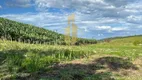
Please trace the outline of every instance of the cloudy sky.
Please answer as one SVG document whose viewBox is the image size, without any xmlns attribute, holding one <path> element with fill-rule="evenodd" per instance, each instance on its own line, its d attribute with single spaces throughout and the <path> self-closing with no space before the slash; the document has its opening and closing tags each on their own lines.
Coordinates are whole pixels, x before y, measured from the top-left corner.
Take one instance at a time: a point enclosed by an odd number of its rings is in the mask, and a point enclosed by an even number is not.
<svg viewBox="0 0 142 80">
<path fill-rule="evenodd" d="M 108 37 L 121 36 L 135 35 L 142 34 L 142 0 L 0 0 L 0 17 L 2 17 L 17 21 L 34 25 L 48 29 L 55 31 L 56 30 L 60 33 L 64 33 L 64 29 L 68 26 L 67 21 L 68 16 L 73 13 L 75 14 L 75 23 L 78 27 L 78 37 L 89 38 L 93 38 L 100 39 Z"/>
</svg>

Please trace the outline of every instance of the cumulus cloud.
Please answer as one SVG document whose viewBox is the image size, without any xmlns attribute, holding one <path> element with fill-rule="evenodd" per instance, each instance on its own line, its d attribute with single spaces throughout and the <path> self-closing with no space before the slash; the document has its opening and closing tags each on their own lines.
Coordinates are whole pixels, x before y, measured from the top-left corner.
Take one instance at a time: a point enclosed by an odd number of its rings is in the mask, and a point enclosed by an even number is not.
<svg viewBox="0 0 142 80">
<path fill-rule="evenodd" d="M 100 30 L 112 29 L 111 28 L 110 26 L 109 26 L 97 26 L 96 28 Z"/>
<path fill-rule="evenodd" d="M 107 30 L 105 31 L 109 32 L 122 31 L 127 31 L 128 29 L 128 27 L 117 27 L 105 26 L 97 26 L 93 29 L 100 30 Z"/>
<path fill-rule="evenodd" d="M 64 9 L 64 8 L 77 10 L 79 12 L 86 13 L 86 14 L 90 13 L 95 12 L 95 8 L 97 11 L 97 9 L 101 9 L 101 7 L 107 7 L 107 6 L 106 2 L 105 4 L 103 0 L 51 0 L 53 1 L 49 0 L 35 0 L 35 4 L 37 5 L 38 10 L 48 10 L 48 8 L 55 8 Z"/>
<path fill-rule="evenodd" d="M 117 7 L 123 7 L 128 4 L 131 3 L 135 2 L 136 1 L 138 0 L 104 0 L 105 2 L 111 5 L 113 5 Z"/>
<path fill-rule="evenodd" d="M 130 23 L 138 24 L 142 25 L 142 15 L 140 16 L 136 16 L 132 15 L 127 17 L 127 21 Z"/>
<path fill-rule="evenodd" d="M 6 0 L 6 6 L 11 7 L 24 7 L 24 8 L 32 6 L 31 5 L 31 1 L 33 0 Z"/>
<path fill-rule="evenodd" d="M 124 21 L 127 21 L 127 17 L 135 14 L 139 14 L 141 5 L 139 4 L 136 5 L 140 5 L 132 9 L 132 7 L 135 7 L 131 4 L 133 3 L 133 4 L 137 1 L 139 0 L 114 0 L 116 1 L 112 0 L 51 0 L 53 1 L 49 0 L 35 0 L 35 3 L 37 10 L 42 11 L 47 11 L 51 8 L 66 9 L 70 10 L 74 10 L 74 12 L 80 15 L 82 15 L 82 17 L 78 18 L 80 19 L 85 18 L 86 20 L 90 22 L 89 20 L 96 21 L 96 19 L 105 18 L 116 19 L 114 20 L 119 19 L 120 19 Z M 86 17 L 84 17 L 85 14 Z"/>
<path fill-rule="evenodd" d="M 124 6 L 128 4 L 129 3 L 131 3 L 136 1 L 138 0 L 114 0 L 116 1 L 112 0 L 51 0 L 53 1 L 49 0 L 35 0 L 36 5 L 38 5 L 38 7 L 43 8 L 47 8 L 51 7 L 58 8 L 70 8 L 81 9 L 85 8 L 84 9 L 86 8 L 87 10 L 87 8 L 91 10 L 90 8 L 92 7 L 92 8 L 96 7 L 97 8 L 107 7 L 108 8 L 113 8 L 113 6 L 118 7 Z M 111 7 L 108 7 L 109 6 Z"/>
<path fill-rule="evenodd" d="M 67 18 L 69 14 L 74 13 L 76 17 L 75 18 L 75 23 L 78 27 L 80 31 L 79 36 L 86 36 L 91 37 L 95 35 L 100 37 L 104 36 L 108 36 L 113 35 L 113 36 L 122 35 L 133 33 L 142 29 L 141 25 L 142 19 L 142 7 L 140 2 L 139 1 L 141 0 L 14 0 L 10 1 L 8 2 L 12 4 L 7 4 L 10 6 L 27 7 L 32 5 L 31 2 L 32 1 L 34 2 L 35 9 L 39 12 L 37 13 L 30 13 L 18 14 L 14 14 L 0 15 L 1 17 L 5 17 L 10 19 L 27 23 L 34 24 L 34 25 L 42 27 L 53 30 L 58 29 L 58 31 L 62 34 L 65 27 L 68 26 L 67 22 Z M 55 12 L 53 11 L 54 10 L 50 11 L 51 9 L 56 9 Z M 83 35 L 81 34 L 82 31 L 85 34 Z"/>
</svg>

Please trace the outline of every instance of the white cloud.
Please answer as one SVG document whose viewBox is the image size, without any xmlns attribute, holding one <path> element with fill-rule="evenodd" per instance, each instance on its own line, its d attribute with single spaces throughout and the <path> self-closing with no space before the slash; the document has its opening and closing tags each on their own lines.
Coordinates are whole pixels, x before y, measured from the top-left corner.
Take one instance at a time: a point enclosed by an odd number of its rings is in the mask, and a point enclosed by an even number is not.
<svg viewBox="0 0 142 80">
<path fill-rule="evenodd" d="M 65 8 L 70 9 L 74 9 L 80 12 L 86 13 L 90 13 L 90 12 L 94 11 L 95 7 L 96 8 L 106 7 L 108 5 L 102 0 L 51 0 L 53 1 L 49 0 L 35 0 L 35 4 L 37 5 L 38 10 L 42 10 L 43 12 L 43 10 L 47 11 L 49 7 L 50 8 L 57 8 L 64 9 Z M 90 10 L 93 9 L 92 11 Z"/>
<path fill-rule="evenodd" d="M 4 15 L 0 15 L 0 17 L 4 17 L 9 19 L 22 22 L 30 24 L 33 24 L 37 26 L 42 27 L 53 29 L 55 29 L 55 26 L 57 28 L 61 28 L 61 29 L 67 26 L 67 15 L 59 14 L 55 14 L 47 13 L 41 12 L 43 13 L 33 13 L 19 14 L 14 14 Z"/>
<path fill-rule="evenodd" d="M 112 31 L 121 31 L 128 30 L 128 28 L 126 27 L 115 27 L 110 30 Z"/>
<path fill-rule="evenodd" d="M 93 29 L 100 30 L 104 30 L 108 32 L 123 31 L 128 30 L 128 27 L 117 27 L 105 26 L 97 26 Z"/>
<path fill-rule="evenodd" d="M 32 5 L 31 2 L 33 0 L 7 0 L 6 5 L 10 7 L 25 7 L 23 8 L 30 7 Z"/>
<path fill-rule="evenodd" d="M 27 23 L 33 24 L 37 26 L 43 27 L 54 30 L 54 29 L 58 29 L 62 34 L 64 32 L 62 31 L 67 25 L 68 27 L 67 21 L 68 14 L 75 13 L 76 17 L 75 22 L 79 28 L 80 29 L 87 34 L 88 33 L 93 33 L 90 35 L 105 34 L 109 34 L 113 32 L 114 34 L 118 34 L 118 32 L 123 32 L 127 31 L 129 32 L 133 32 L 139 28 L 140 28 L 141 23 L 142 19 L 142 8 L 141 3 L 136 3 L 137 0 L 93 0 L 33 0 L 34 4 L 35 7 L 38 12 L 36 13 L 32 13 L 14 14 L 10 14 L 0 15 L 1 17 L 5 17 L 10 19 Z M 20 4 L 13 4 L 11 5 L 22 7 L 26 7 L 26 5 L 32 5 L 31 2 L 31 0 L 15 0 L 16 2 Z M 53 10 L 54 8 L 57 9 L 57 12 L 52 12 L 50 11 L 51 7 Z M 58 12 L 58 9 L 61 11 L 62 12 Z M 68 12 L 71 10 L 72 10 L 72 12 Z M 132 3 L 133 1 L 133 5 Z"/>
<path fill-rule="evenodd" d="M 132 15 L 127 17 L 127 21 L 130 23 L 138 24 L 142 25 L 142 15 L 138 16 Z"/>
<path fill-rule="evenodd" d="M 104 34 L 98 34 L 99 38 L 101 36 L 104 36 Z"/>
<path fill-rule="evenodd" d="M 109 26 L 97 26 L 96 28 L 100 30 L 112 29 L 111 28 L 110 26 Z"/>
<path fill-rule="evenodd" d="M 2 6 L 0 4 L 0 9 L 2 9 Z"/>
<path fill-rule="evenodd" d="M 111 5 L 113 5 L 117 7 L 121 7 L 133 2 L 138 1 L 136 0 L 103 0 L 106 2 Z"/>
</svg>

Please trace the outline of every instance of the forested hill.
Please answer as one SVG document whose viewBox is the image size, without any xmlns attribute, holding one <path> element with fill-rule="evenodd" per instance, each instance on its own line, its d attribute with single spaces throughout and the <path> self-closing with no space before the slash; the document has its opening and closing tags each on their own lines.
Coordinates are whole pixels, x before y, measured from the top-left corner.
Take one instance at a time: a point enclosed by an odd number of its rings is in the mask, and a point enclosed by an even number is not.
<svg viewBox="0 0 142 80">
<path fill-rule="evenodd" d="M 59 34 L 50 30 L 49 30 L 42 28 L 31 25 L 18 22 L 3 18 L 0 18 L 0 37 L 1 39 L 5 39 L 14 41 L 18 41 L 28 43 L 39 43 L 44 44 L 42 43 L 51 44 L 59 44 L 66 45 L 65 40 L 64 42 L 64 38 L 65 36 L 61 34 Z M 78 42 L 77 40 L 76 44 L 92 44 L 96 43 L 96 40 L 84 39 L 78 38 Z"/>
</svg>

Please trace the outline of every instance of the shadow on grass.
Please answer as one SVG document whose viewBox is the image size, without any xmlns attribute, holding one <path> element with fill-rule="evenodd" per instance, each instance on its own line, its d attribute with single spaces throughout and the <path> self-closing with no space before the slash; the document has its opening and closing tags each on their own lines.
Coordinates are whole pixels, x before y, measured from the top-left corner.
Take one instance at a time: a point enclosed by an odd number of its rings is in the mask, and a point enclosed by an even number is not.
<svg viewBox="0 0 142 80">
<path fill-rule="evenodd" d="M 62 64 L 50 65 L 50 67 L 48 66 L 43 69 L 43 71 L 39 71 L 33 76 L 27 76 L 21 77 L 20 75 L 16 77 L 16 80 L 30 80 L 32 79 L 37 80 L 41 79 L 39 80 L 115 80 L 112 76 L 112 71 L 117 71 L 123 69 L 130 69 L 137 70 L 138 68 L 132 63 L 129 60 L 117 57 L 103 57 L 96 59 L 89 64 Z M 24 56 L 25 53 L 29 51 L 27 50 L 10 50 L 8 51 L 0 52 L 0 64 L 2 64 L 5 60 L 7 56 L 4 54 L 9 54 L 20 55 Z M 53 51 L 55 50 L 51 51 L 50 50 L 46 52 L 47 51 L 39 51 L 33 50 L 33 52 L 42 53 L 47 55 L 45 56 L 51 55 L 55 53 L 57 53 Z M 100 72 L 96 72 L 99 70 L 104 70 L 106 69 L 110 69 L 110 71 Z M 26 70 L 21 70 L 21 72 L 25 71 Z M 31 49 L 30 51 L 32 51 Z M 20 73 L 19 71 L 18 73 Z M 8 80 L 10 80 L 9 78 Z"/>
<path fill-rule="evenodd" d="M 139 69 L 135 66 L 137 65 L 135 65 L 127 59 L 125 59 L 118 57 L 104 57 L 100 58 L 94 61 L 95 62 L 100 65 L 107 65 L 109 69 L 114 70 L 112 71 L 116 71 L 122 69 L 131 69 L 135 70 Z"/>
<path fill-rule="evenodd" d="M 5 56 L 6 57 L 3 53 L 0 52 L 0 65 L 2 65 L 4 60 L 5 60 Z"/>
<path fill-rule="evenodd" d="M 18 57 L 20 56 L 24 56 L 24 54 L 28 51 L 26 50 L 9 50 L 7 51 L 0 51 L 0 65 L 4 64 L 6 60 L 8 57 L 9 56 L 16 55 L 14 56 L 19 55 Z"/>
<path fill-rule="evenodd" d="M 15 50 L 17 49 L 13 50 L 0 51 L 0 59 L 4 57 L 3 56 L 7 54 L 11 54 L 16 55 L 16 54 L 20 55 L 18 54 L 23 55 L 28 52 L 39 54 L 41 56 L 50 56 L 54 55 L 63 54 L 63 52 L 65 57 L 66 57 L 70 55 L 70 53 L 76 54 L 78 55 L 76 56 L 83 55 L 82 53 L 86 54 L 85 53 L 87 52 L 81 51 L 74 51 L 67 49 L 51 49 L 53 48 L 46 50 L 42 51 L 44 50 L 34 49 L 29 49 Z M 77 54 L 78 52 L 80 54 Z M 88 52 L 89 52 L 89 51 L 88 50 Z"/>
<path fill-rule="evenodd" d="M 115 80 L 112 76 L 112 71 L 117 71 L 122 69 L 129 70 L 127 69 L 137 70 L 138 68 L 134 64 L 129 61 L 129 60 L 117 57 L 103 57 L 99 58 L 93 61 L 92 63 L 88 64 L 68 64 L 60 65 L 56 65 L 52 68 L 51 69 L 50 71 L 45 74 L 39 77 L 45 77 L 45 79 L 45 80 L 47 79 L 51 80 L 49 79 L 58 80 Z M 110 71 L 100 72 L 96 72 L 99 70 L 104 70 L 106 69 L 110 69 Z M 43 80 L 44 80 L 44 78 L 42 79 Z"/>
<path fill-rule="evenodd" d="M 2 65 L 8 56 L 18 56 L 16 55 L 21 56 L 25 56 L 25 54 L 29 52 L 30 53 L 39 54 L 41 56 L 52 56 L 54 53 L 57 57 L 59 53 L 62 53 L 61 50 L 54 49 L 49 49 L 44 51 L 35 49 L 29 49 L 31 50 L 25 49 L 21 49 L 23 50 L 12 50 L 0 51 L 0 65 Z M 68 49 L 63 49 L 65 50 L 62 50 L 64 52 L 65 56 L 68 56 L 70 52 Z"/>
</svg>

